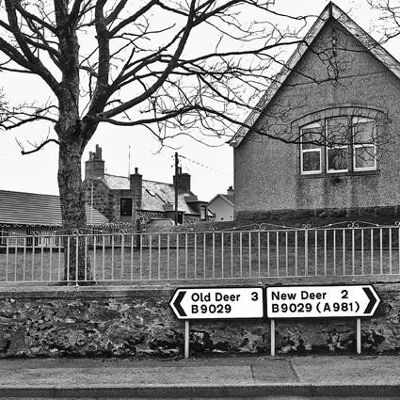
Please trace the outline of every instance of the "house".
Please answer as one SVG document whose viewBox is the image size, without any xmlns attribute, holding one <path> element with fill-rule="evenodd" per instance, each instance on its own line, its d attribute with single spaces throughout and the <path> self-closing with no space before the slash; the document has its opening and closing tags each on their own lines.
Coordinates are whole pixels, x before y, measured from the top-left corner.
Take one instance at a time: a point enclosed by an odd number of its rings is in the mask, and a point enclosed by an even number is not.
<svg viewBox="0 0 400 400">
<path fill-rule="evenodd" d="M 57 233 L 62 233 L 62 222 L 59 196 L 10 191 L 0 190 L 0 246 L 5 245 L 5 237 L 12 236 L 37 235 L 35 245 L 48 245 L 55 241 L 50 237 Z M 96 210 L 86 204 L 86 213 L 88 221 L 88 225 L 93 227 L 106 225 L 109 221 Z M 39 237 L 38 235 L 49 235 L 49 237 Z M 13 243 L 8 240 L 8 244 Z"/>
<path fill-rule="evenodd" d="M 226 194 L 217 194 L 208 204 L 208 209 L 213 213 L 215 221 L 233 221 L 234 217 L 234 191 L 231 185 L 228 189 Z"/>
<path fill-rule="evenodd" d="M 400 63 L 396 60 L 335 4 L 329 2 L 278 76 L 266 91 L 257 105 L 230 141 L 234 151 L 235 216 L 238 220 L 279 220 L 296 219 L 303 222 L 315 218 L 333 218 L 338 220 L 395 221 L 399 215 L 400 189 Z M 271 135 L 282 140 L 271 139 Z"/>
<path fill-rule="evenodd" d="M 94 152 L 90 152 L 89 157 L 85 164 L 85 178 L 84 182 L 87 202 L 108 218 L 112 222 L 130 224 L 136 227 L 139 222 L 143 226 L 155 219 L 175 219 L 175 182 L 177 183 L 178 193 L 178 223 L 181 224 L 207 220 L 208 216 L 207 202 L 199 200 L 191 190 L 191 176 L 179 169 L 178 175 L 173 177 L 173 183 L 156 182 L 143 179 L 137 168 L 135 168 L 135 173 L 128 176 L 118 176 L 105 173 L 105 162 L 102 158 L 102 148 L 97 144 Z"/>
</svg>

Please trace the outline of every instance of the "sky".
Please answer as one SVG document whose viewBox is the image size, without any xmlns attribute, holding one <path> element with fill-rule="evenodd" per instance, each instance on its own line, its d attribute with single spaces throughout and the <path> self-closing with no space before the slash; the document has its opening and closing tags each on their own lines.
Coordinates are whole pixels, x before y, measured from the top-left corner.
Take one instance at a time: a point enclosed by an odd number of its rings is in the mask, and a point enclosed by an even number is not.
<svg viewBox="0 0 400 400">
<path fill-rule="evenodd" d="M 182 170 L 191 174 L 193 192 L 202 200 L 210 200 L 218 193 L 226 193 L 227 188 L 233 184 L 233 149 L 225 143 L 226 139 L 221 140 L 218 147 L 210 147 L 187 138 L 171 143 L 174 148 L 160 148 L 159 144 L 148 131 L 140 127 L 121 127 L 105 124 L 100 126 L 88 145 L 83 157 L 82 168 L 88 157 L 88 151 L 94 151 L 96 143 L 102 146 L 106 172 L 115 175 L 126 176 L 137 167 L 145 180 L 149 180 L 172 183 L 174 156 L 175 151 L 179 153 Z M 52 142 L 38 152 L 30 155 L 21 155 L 20 142 L 26 149 L 30 148 L 29 143 L 39 143 L 51 133 L 51 127 L 42 123 L 35 123 L 12 131 L 0 131 L 0 189 L 43 194 L 58 194 L 57 178 L 58 146 Z M 3 72 L 0 76 L 0 85 L 11 102 L 17 104 L 24 101 L 34 101 L 45 88 L 40 80 L 28 75 L 20 75 Z M 379 23 L 377 14 L 371 11 L 366 0 L 336 0 L 335 3 L 351 16 L 361 27 L 378 39 L 375 27 Z M 288 12 L 292 15 L 318 15 L 327 4 L 326 0 L 274 0 L 278 11 Z M 396 57 L 400 57 L 395 51 L 399 47 L 394 41 L 385 47 Z"/>
</svg>

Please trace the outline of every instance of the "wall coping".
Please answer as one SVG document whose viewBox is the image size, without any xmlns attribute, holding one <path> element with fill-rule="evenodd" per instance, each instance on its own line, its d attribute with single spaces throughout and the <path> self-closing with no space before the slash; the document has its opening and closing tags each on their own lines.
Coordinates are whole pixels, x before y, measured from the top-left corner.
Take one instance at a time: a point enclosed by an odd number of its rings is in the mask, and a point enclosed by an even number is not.
<svg viewBox="0 0 400 400">
<path fill-rule="evenodd" d="M 81 286 L 77 287 L 73 286 L 8 286 L 0 287 L 0 299 L 69 299 L 73 300 L 84 299 L 125 298 L 135 297 L 136 298 L 148 298 L 150 294 L 153 297 L 155 293 L 164 296 L 172 297 L 174 291 L 179 287 L 201 287 L 205 286 L 216 287 L 248 286 L 250 285 L 266 287 L 274 285 L 326 285 L 371 284 L 377 286 L 384 286 L 386 291 L 393 291 L 400 292 L 400 276 L 378 275 L 376 276 L 357 276 L 329 277 L 269 278 L 267 282 L 265 279 L 250 279 L 242 281 L 234 280 L 229 281 L 225 280 L 220 282 L 216 281 L 197 281 L 190 284 L 186 282 L 169 285 L 137 286 L 133 287 L 125 286 Z"/>
<path fill-rule="evenodd" d="M 22 298 L 61 299 L 90 299 L 103 298 L 138 297 L 147 296 L 149 292 L 158 292 L 172 295 L 175 288 L 169 287 L 165 287 L 156 286 L 152 287 L 146 286 L 137 287 L 121 286 L 63 286 L 5 286 L 0 288 L 0 299 L 9 298 Z"/>
</svg>

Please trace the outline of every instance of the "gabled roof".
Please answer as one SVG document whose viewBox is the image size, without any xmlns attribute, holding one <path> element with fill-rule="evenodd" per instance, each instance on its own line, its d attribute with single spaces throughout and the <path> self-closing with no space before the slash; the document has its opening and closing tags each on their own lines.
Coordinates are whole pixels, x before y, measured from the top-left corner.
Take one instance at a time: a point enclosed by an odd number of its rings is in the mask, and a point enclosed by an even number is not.
<svg viewBox="0 0 400 400">
<path fill-rule="evenodd" d="M 209 205 L 219 197 L 221 198 L 227 203 L 231 206 L 234 207 L 234 197 L 233 195 L 223 194 L 217 194 L 213 199 L 209 201 Z"/>
<path fill-rule="evenodd" d="M 324 9 L 291 56 L 286 64 L 281 70 L 274 81 L 268 88 L 255 107 L 249 114 L 244 123 L 238 130 L 228 143 L 235 147 L 239 146 L 242 141 L 249 131 L 249 127 L 254 125 L 264 109 L 270 102 L 288 77 L 329 19 L 334 19 L 352 34 L 376 59 L 384 64 L 396 77 L 400 79 L 400 63 L 376 41 L 356 23 L 342 10 L 331 1 Z"/>
<path fill-rule="evenodd" d="M 18 225 L 41 226 L 62 226 L 61 212 L 60 205 L 60 200 L 59 196 L 0 190 L 0 225 Z M 107 218 L 105 217 L 96 210 L 88 205 L 86 205 L 86 214 L 89 225 L 100 225 L 108 222 Z"/>
<path fill-rule="evenodd" d="M 172 211 L 174 206 L 175 198 L 175 190 L 173 184 L 144 180 L 142 180 L 142 205 L 141 209 L 145 211 L 157 211 L 159 212 Z M 104 179 L 108 187 L 112 190 L 130 190 L 130 180 L 126 177 L 104 174 Z M 178 210 L 187 214 L 192 214 L 197 215 L 200 213 L 190 206 L 191 201 L 187 202 L 185 200 L 192 200 L 195 196 L 191 191 L 185 192 L 179 191 L 178 196 Z"/>
</svg>

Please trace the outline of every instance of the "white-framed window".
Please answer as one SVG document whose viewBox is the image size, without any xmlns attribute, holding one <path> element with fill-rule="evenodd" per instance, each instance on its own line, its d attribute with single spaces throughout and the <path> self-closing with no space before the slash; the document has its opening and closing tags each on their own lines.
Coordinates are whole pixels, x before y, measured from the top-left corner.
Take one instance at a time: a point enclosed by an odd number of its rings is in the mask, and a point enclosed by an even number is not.
<svg viewBox="0 0 400 400">
<path fill-rule="evenodd" d="M 316 122 L 311 123 L 300 128 L 300 171 L 301 175 L 308 175 L 325 173 L 330 174 L 338 173 L 372 171 L 377 169 L 376 119 L 357 116 L 339 116 L 337 117 L 328 117 Z"/>
<path fill-rule="evenodd" d="M 202 221 L 208 220 L 207 219 L 207 207 L 203 205 L 200 208 L 200 217 Z"/>
<path fill-rule="evenodd" d="M 0 226 L 0 245 L 6 245 L 7 238 L 8 234 L 8 228 Z"/>
<path fill-rule="evenodd" d="M 336 117 L 334 118 L 330 118 L 326 120 L 326 169 L 328 173 L 345 172 L 349 171 L 349 136 L 348 132 L 349 126 L 347 117 Z"/>
<path fill-rule="evenodd" d="M 353 143 L 353 167 L 354 171 L 376 170 L 376 137 L 375 120 L 370 118 L 354 117 L 352 119 Z"/>
<path fill-rule="evenodd" d="M 321 149 L 322 131 L 323 130 L 321 124 L 318 122 L 316 122 L 305 126 L 301 128 L 300 137 L 300 151 L 301 155 L 300 159 L 301 169 L 301 174 L 306 175 L 311 174 L 322 173 L 322 153 Z"/>
</svg>

